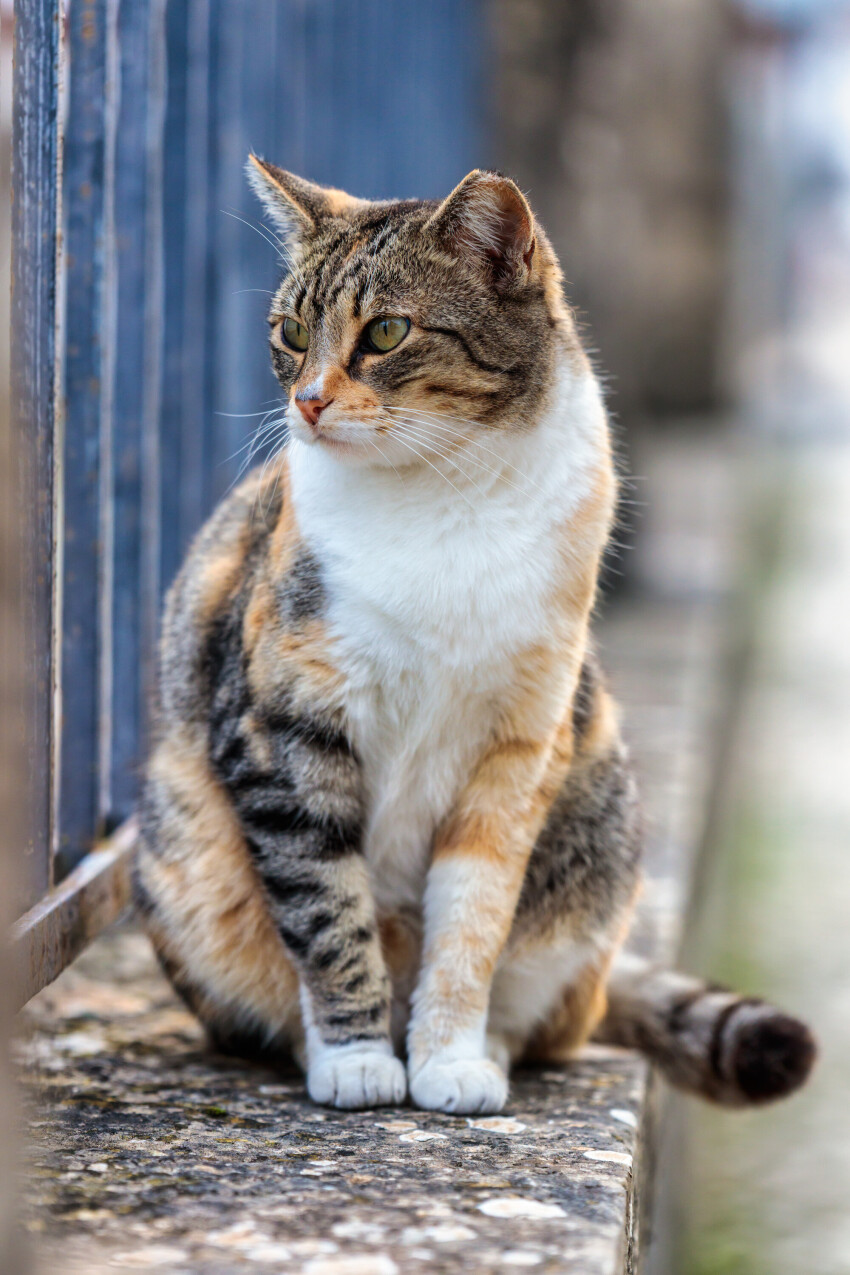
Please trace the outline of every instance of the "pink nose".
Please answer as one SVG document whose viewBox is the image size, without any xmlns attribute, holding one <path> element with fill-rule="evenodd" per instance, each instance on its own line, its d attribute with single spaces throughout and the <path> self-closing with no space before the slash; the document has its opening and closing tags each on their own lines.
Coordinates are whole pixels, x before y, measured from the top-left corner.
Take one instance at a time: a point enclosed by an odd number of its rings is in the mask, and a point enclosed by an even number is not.
<svg viewBox="0 0 850 1275">
<path fill-rule="evenodd" d="M 296 397 L 296 402 L 299 410 L 307 423 L 311 425 L 316 425 L 322 412 L 327 408 L 332 400 L 323 400 L 319 398 L 314 398 L 306 400 L 301 400 Z"/>
</svg>

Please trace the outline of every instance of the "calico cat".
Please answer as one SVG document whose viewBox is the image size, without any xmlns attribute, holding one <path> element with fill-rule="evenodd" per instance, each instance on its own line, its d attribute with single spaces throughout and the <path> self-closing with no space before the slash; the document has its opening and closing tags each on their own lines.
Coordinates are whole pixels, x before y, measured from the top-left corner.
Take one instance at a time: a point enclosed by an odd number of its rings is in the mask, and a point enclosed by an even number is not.
<svg viewBox="0 0 850 1275">
<path fill-rule="evenodd" d="M 641 831 L 635 782 L 588 631 L 600 559 L 611 525 L 617 487 L 600 389 L 576 333 L 553 250 L 516 184 L 497 174 L 475 170 L 443 201 L 369 202 L 309 183 L 252 156 L 250 178 L 281 235 L 288 269 L 271 306 L 271 358 L 285 396 L 286 448 L 227 498 L 198 536 L 168 598 L 162 640 L 157 734 L 147 773 L 135 874 L 136 899 L 164 968 L 220 1049 L 299 1059 L 313 1100 L 347 1109 L 400 1102 L 455 1113 L 496 1112 L 507 1101 L 509 1065 L 520 1059 L 564 1060 L 591 1035 L 643 1049 L 676 1082 L 724 1103 L 745 1103 L 783 1095 L 804 1081 L 815 1053 L 807 1028 L 767 1005 L 618 958 L 638 889 Z"/>
</svg>

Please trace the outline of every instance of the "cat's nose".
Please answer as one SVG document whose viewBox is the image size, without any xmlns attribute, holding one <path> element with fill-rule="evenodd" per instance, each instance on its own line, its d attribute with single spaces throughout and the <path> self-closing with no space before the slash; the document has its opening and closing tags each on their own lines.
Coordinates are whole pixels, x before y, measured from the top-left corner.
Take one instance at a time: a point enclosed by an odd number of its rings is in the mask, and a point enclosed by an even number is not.
<svg viewBox="0 0 850 1275">
<path fill-rule="evenodd" d="M 320 398 L 313 398 L 302 400 L 296 396 L 296 403 L 302 415 L 307 423 L 314 426 L 318 423 L 319 417 L 332 400 L 324 400 Z"/>
</svg>

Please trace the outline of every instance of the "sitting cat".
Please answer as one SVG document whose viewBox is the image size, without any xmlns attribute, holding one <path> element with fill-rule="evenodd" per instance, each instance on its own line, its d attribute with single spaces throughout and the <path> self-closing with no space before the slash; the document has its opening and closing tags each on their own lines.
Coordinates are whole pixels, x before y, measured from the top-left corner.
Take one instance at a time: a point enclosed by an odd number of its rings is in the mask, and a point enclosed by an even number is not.
<svg viewBox="0 0 850 1275">
<path fill-rule="evenodd" d="M 157 735 L 147 774 L 135 878 L 137 901 L 165 970 L 221 1049 L 296 1054 L 314 1101 L 350 1109 L 411 1099 L 418 1107 L 457 1113 L 496 1112 L 505 1104 L 513 1061 L 566 1059 L 591 1035 L 644 1049 L 672 1080 L 721 1102 L 742 1103 L 783 1095 L 804 1081 L 815 1051 L 806 1027 L 759 1002 L 618 958 L 638 890 L 641 832 L 635 784 L 588 630 L 600 564 L 617 496 L 608 427 L 599 386 L 576 334 L 554 252 L 516 184 L 500 175 L 475 170 L 444 201 L 368 202 L 306 182 L 252 156 L 251 179 L 284 240 L 287 272 L 271 306 L 271 358 L 285 396 L 288 445 L 225 500 L 198 536 L 169 596 L 164 622 Z"/>
</svg>

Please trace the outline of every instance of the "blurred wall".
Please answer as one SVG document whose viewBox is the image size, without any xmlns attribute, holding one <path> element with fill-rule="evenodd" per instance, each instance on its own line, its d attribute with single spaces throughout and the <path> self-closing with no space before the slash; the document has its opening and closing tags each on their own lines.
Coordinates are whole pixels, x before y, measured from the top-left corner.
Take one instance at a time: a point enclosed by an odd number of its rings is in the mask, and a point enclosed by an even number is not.
<svg viewBox="0 0 850 1275">
<path fill-rule="evenodd" d="M 491 0 L 498 71 L 495 127 L 497 163 L 520 182 L 554 241 L 569 283 L 569 294 L 586 319 L 586 338 L 611 380 L 611 404 L 620 415 L 699 412 L 716 404 L 721 303 L 726 280 L 724 137 L 720 70 L 727 37 L 726 7 L 711 0 Z"/>
</svg>

